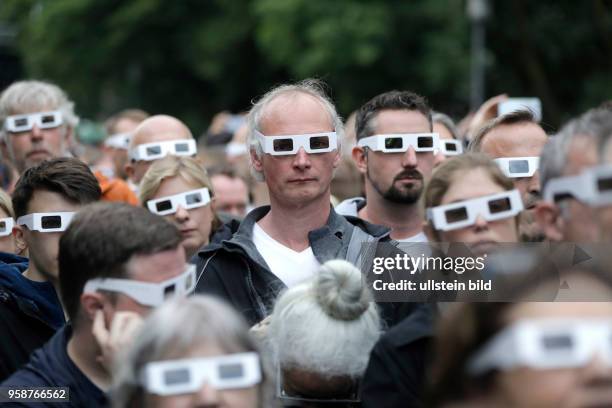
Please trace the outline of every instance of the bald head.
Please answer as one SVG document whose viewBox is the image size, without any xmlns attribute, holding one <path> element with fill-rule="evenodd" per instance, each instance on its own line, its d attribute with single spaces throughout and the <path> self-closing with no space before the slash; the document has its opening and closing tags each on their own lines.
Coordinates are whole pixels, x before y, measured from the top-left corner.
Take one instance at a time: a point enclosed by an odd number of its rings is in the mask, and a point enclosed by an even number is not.
<svg viewBox="0 0 612 408">
<path fill-rule="evenodd" d="M 159 142 L 180 140 L 193 139 L 193 135 L 187 126 L 182 122 L 176 118 L 166 115 L 155 115 L 143 121 L 135 130 L 131 139 L 129 149 L 131 151 L 140 145 Z M 134 185 L 138 184 L 152 163 L 154 161 L 134 160 L 130 160 L 125 167 L 125 171 L 129 179 Z"/>
<path fill-rule="evenodd" d="M 134 132 L 133 136 L 130 143 L 130 149 L 139 145 L 143 144 L 163 141 L 189 139 L 193 138 L 192 134 L 188 127 L 182 122 L 176 118 L 166 115 L 155 115 L 141 122 Z"/>
</svg>

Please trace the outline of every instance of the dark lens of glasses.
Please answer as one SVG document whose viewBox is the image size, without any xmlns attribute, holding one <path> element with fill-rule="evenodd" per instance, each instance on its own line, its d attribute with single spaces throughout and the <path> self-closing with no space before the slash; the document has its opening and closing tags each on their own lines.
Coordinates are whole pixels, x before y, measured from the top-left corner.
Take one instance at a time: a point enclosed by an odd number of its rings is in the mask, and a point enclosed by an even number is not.
<svg viewBox="0 0 612 408">
<path fill-rule="evenodd" d="M 599 191 L 608 191 L 612 190 L 612 177 L 602 177 L 597 180 L 597 186 Z"/>
<path fill-rule="evenodd" d="M 329 146 L 329 138 L 326 136 L 319 136 L 317 137 L 311 137 L 309 143 L 310 141 L 310 149 L 314 150 L 321 149 L 327 149 Z"/>
<path fill-rule="evenodd" d="M 190 382 L 190 370 L 186 369 L 177 369 L 173 370 L 169 370 L 164 373 L 164 381 L 166 385 L 172 385 L 188 383 Z"/>
<path fill-rule="evenodd" d="M 417 147 L 420 148 L 432 148 L 433 146 L 433 137 L 427 136 L 422 136 L 417 138 Z"/>
<path fill-rule="evenodd" d="M 553 335 L 549 336 L 542 337 L 542 345 L 545 349 L 550 350 L 559 350 L 568 349 L 572 348 L 574 342 L 571 336 L 567 335 Z"/>
<path fill-rule="evenodd" d="M 444 145 L 446 145 L 446 150 L 451 151 L 457 151 L 457 146 L 453 143 L 448 142 Z"/>
<path fill-rule="evenodd" d="M 164 288 L 164 297 L 165 299 L 174 294 L 176 289 L 176 284 L 171 284 Z"/>
<path fill-rule="evenodd" d="M 396 138 L 388 137 L 390 138 L 385 138 L 385 148 L 388 149 L 402 149 L 403 147 L 403 139 L 401 138 Z"/>
<path fill-rule="evenodd" d="M 186 200 L 186 204 L 190 204 L 201 203 L 203 200 L 202 195 L 199 193 L 194 193 L 187 195 L 185 199 Z"/>
<path fill-rule="evenodd" d="M 175 151 L 178 152 L 188 152 L 189 149 L 189 145 L 186 143 L 176 143 L 175 146 Z"/>
<path fill-rule="evenodd" d="M 291 139 L 277 139 L 273 141 L 273 147 L 274 151 L 279 152 L 283 152 L 292 151 L 293 149 L 293 140 Z"/>
<path fill-rule="evenodd" d="M 55 121 L 55 116 L 53 115 L 43 115 L 41 119 L 42 124 L 53 124 Z"/>
<path fill-rule="evenodd" d="M 28 126 L 28 119 L 26 118 L 20 118 L 22 119 L 18 119 L 14 120 L 15 126 L 21 127 Z"/>
<path fill-rule="evenodd" d="M 156 208 L 158 212 L 164 211 L 172 209 L 172 204 L 171 200 L 166 200 L 156 203 Z"/>
<path fill-rule="evenodd" d="M 152 146 L 146 148 L 146 151 L 148 155 L 153 155 L 160 154 L 161 152 L 161 146 Z"/>
<path fill-rule="evenodd" d="M 224 364 L 219 366 L 218 369 L 219 378 L 224 379 L 241 378 L 244 374 L 243 367 L 241 363 L 235 363 L 231 364 Z"/>
<path fill-rule="evenodd" d="M 493 214 L 499 213 L 507 211 L 511 209 L 511 203 L 509 198 L 505 197 L 506 198 L 503 198 L 492 200 L 488 202 L 489 211 L 492 215 Z"/>
<path fill-rule="evenodd" d="M 7 227 L 7 225 L 5 221 L 0 221 L 0 231 L 2 232 L 6 231 Z"/>
<path fill-rule="evenodd" d="M 447 210 L 445 213 L 446 222 L 448 223 L 452 223 L 466 220 L 468 218 L 467 209 L 466 207 L 460 207 L 455 209 Z"/>
<path fill-rule="evenodd" d="M 45 229 L 60 228 L 62 224 L 61 221 L 61 216 L 43 216 L 41 219 L 41 227 Z"/>
<path fill-rule="evenodd" d="M 509 162 L 509 172 L 513 174 L 516 173 L 528 173 L 529 171 L 529 162 L 526 160 L 513 160 Z"/>
</svg>

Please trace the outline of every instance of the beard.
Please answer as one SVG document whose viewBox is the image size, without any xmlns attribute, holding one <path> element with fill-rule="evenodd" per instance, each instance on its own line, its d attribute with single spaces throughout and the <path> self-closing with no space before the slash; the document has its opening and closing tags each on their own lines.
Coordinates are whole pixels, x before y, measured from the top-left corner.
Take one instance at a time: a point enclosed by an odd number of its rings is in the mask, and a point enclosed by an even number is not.
<svg viewBox="0 0 612 408">
<path fill-rule="evenodd" d="M 419 200 L 423 190 L 423 176 L 417 169 L 408 169 L 403 171 L 394 177 L 390 186 L 386 189 L 384 188 L 375 180 L 371 176 L 368 168 L 366 176 L 376 191 L 385 199 L 396 204 L 402 204 L 406 205 L 415 204 Z M 415 182 L 410 186 L 403 188 L 396 187 L 396 183 L 399 179 L 412 178 Z"/>
</svg>

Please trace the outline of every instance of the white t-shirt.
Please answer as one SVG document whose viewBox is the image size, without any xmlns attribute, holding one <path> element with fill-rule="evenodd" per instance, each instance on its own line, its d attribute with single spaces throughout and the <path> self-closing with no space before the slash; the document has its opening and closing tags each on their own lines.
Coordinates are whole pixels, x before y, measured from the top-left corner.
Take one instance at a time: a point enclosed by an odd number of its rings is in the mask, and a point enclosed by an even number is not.
<svg viewBox="0 0 612 408">
<path fill-rule="evenodd" d="M 320 267 L 320 264 L 315 257 L 310 246 L 301 252 L 297 252 L 283 245 L 271 237 L 256 223 L 253 230 L 253 239 L 255 246 L 275 275 L 289 288 L 294 286 L 309 278 L 313 277 Z"/>
</svg>

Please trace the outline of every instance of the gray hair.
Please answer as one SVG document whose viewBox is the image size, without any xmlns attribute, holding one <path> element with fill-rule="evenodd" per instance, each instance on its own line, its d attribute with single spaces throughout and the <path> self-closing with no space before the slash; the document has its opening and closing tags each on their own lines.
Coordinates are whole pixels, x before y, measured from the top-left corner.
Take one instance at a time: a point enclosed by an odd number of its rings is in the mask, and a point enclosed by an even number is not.
<svg viewBox="0 0 612 408">
<path fill-rule="evenodd" d="M 559 132 L 553 137 L 551 137 L 542 150 L 540 162 L 540 183 L 542 191 L 550 179 L 561 177 L 566 167 L 568 153 L 572 141 L 577 137 L 585 137 L 592 138 L 596 144 L 599 152 L 603 155 L 605 148 L 612 137 L 612 114 L 609 110 L 596 108 L 589 111 L 565 124 Z"/>
<path fill-rule="evenodd" d="M 326 377 L 345 376 L 360 378 L 366 369 L 370 353 L 381 333 L 381 323 L 377 308 L 366 285 L 362 284 L 362 273 L 351 264 L 342 260 L 333 260 L 325 263 L 316 277 L 309 281 L 288 289 L 277 301 L 271 319 L 268 335 L 269 344 L 277 362 L 283 368 L 297 368 Z"/>
<path fill-rule="evenodd" d="M 338 152 L 341 148 L 340 144 L 344 137 L 344 131 L 342 119 L 338 114 L 334 105 L 325 92 L 323 83 L 314 79 L 307 79 L 295 84 L 285 84 L 272 89 L 254 104 L 249 113 L 247 119 L 248 130 L 247 139 L 247 144 L 251 150 L 254 150 L 257 157 L 261 158 L 263 152 L 262 148 L 255 137 L 254 130 L 261 131 L 261 122 L 265 115 L 269 104 L 279 96 L 289 94 L 296 94 L 300 93 L 312 96 L 322 104 L 329 116 L 331 124 L 337 134 L 338 146 Z M 257 181 L 264 181 L 264 174 L 254 169 L 252 161 L 251 162 L 251 173 Z M 250 154 L 248 159 L 251 160 Z"/>
<path fill-rule="evenodd" d="M 499 126 L 506 126 L 525 123 L 532 123 L 540 126 L 531 110 L 527 109 L 521 109 L 502 115 L 485 123 L 476 133 L 469 143 L 467 150 L 470 152 L 481 152 L 483 141 L 486 135 Z"/>
<path fill-rule="evenodd" d="M 451 117 L 443 113 L 439 112 L 432 112 L 432 122 L 441 124 L 447 128 L 451 134 L 454 139 L 458 139 L 458 133 L 457 128 L 454 122 Z"/>
<path fill-rule="evenodd" d="M 174 358 L 189 351 L 193 346 L 213 343 L 229 353 L 236 353 L 248 351 L 258 351 L 248 332 L 248 328 L 242 318 L 231 308 L 215 298 L 203 296 L 191 296 L 193 297 L 170 300 L 149 315 L 131 346 L 117 359 L 118 364 L 114 369 L 111 393 L 113 407 L 145 407 L 144 395 L 145 391 L 139 380 L 140 371 L 150 362 L 164 360 L 170 355 Z M 259 395 L 260 400 L 259 407 L 268 407 L 267 402 L 271 396 L 271 387 L 264 360 L 262 362 L 263 377 Z"/>
<path fill-rule="evenodd" d="M 59 110 L 62 114 L 64 122 L 68 127 L 74 128 L 79 124 L 79 119 L 74 112 L 74 104 L 63 90 L 54 84 L 46 82 L 34 80 L 14 82 L 0 94 L 0 122 L 4 122 L 7 117 L 12 115 L 19 114 L 25 111 Z M 4 126 L 0 131 L 4 137 Z"/>
</svg>

